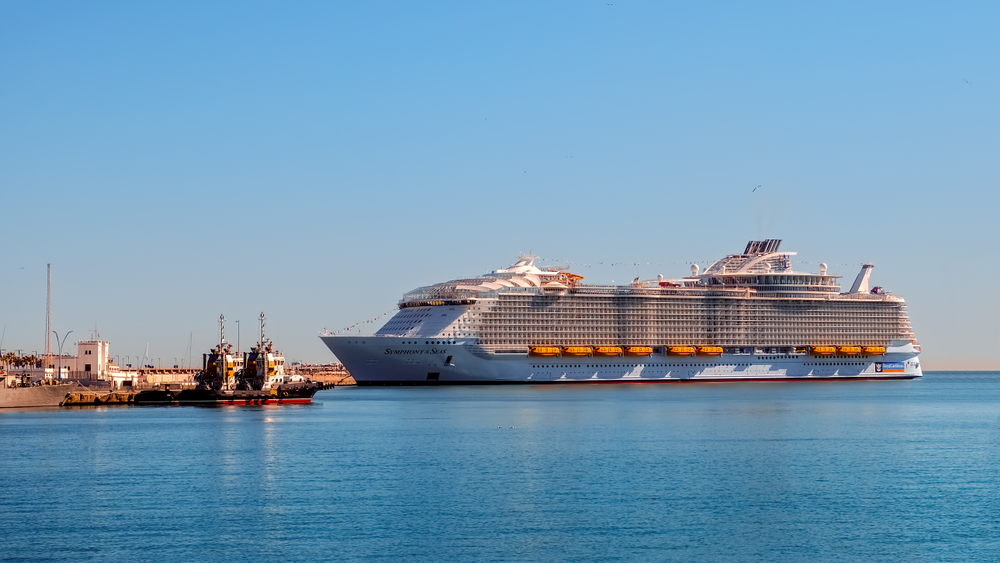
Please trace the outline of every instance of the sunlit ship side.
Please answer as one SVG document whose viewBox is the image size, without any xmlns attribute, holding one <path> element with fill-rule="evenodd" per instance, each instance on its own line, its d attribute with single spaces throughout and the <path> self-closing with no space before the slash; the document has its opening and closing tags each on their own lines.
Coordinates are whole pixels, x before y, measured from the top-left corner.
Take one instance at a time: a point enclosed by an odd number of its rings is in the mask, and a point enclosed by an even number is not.
<svg viewBox="0 0 1000 563">
<path fill-rule="evenodd" d="M 620 286 L 584 285 L 580 275 L 535 267 L 533 257 L 523 257 L 512 266 L 475 278 L 455 280 L 416 289 L 402 297 L 397 314 L 373 336 L 321 335 L 323 341 L 350 372 L 359 385 L 550 383 L 908 379 L 921 376 L 918 346 L 902 298 L 868 286 L 873 264 L 865 264 L 849 291 L 842 293 L 838 275 L 828 274 L 823 263 L 816 274 L 791 270 L 791 252 L 779 252 L 780 240 L 750 241 L 743 253 L 729 255 L 703 270 L 694 265 L 690 276 L 671 280 L 660 278 Z"/>
</svg>

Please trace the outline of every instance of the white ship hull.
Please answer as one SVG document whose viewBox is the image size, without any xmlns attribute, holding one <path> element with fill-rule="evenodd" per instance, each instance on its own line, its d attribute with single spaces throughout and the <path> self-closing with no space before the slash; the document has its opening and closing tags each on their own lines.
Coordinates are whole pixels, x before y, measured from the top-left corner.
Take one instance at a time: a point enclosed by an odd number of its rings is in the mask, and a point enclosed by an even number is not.
<svg viewBox="0 0 1000 563">
<path fill-rule="evenodd" d="M 892 343 L 883 355 L 816 357 L 804 354 L 724 354 L 720 356 L 670 356 L 660 353 L 642 357 L 532 357 L 525 353 L 494 353 L 478 346 L 474 340 L 430 340 L 391 336 L 327 336 L 320 337 L 360 385 L 493 384 L 668 382 L 686 382 L 910 379 L 922 376 L 917 349 L 909 342 Z"/>
<path fill-rule="evenodd" d="M 690 277 L 634 281 L 627 285 L 590 285 L 581 283 L 582 276 L 554 268 L 543 270 L 534 265 L 535 257 L 521 256 L 514 265 L 472 278 L 462 278 L 418 288 L 403 295 L 397 313 L 373 336 L 340 336 L 330 333 L 320 336 L 360 385 L 524 383 L 565 383 L 907 379 L 921 376 L 918 346 L 902 298 L 869 283 L 874 264 L 865 263 L 848 292 L 840 292 L 839 275 L 828 273 L 826 264 L 819 264 L 819 273 L 795 271 L 790 264 L 793 253 L 779 252 L 780 240 L 749 241 L 743 253 L 727 255 L 704 270 L 692 264 Z"/>
</svg>

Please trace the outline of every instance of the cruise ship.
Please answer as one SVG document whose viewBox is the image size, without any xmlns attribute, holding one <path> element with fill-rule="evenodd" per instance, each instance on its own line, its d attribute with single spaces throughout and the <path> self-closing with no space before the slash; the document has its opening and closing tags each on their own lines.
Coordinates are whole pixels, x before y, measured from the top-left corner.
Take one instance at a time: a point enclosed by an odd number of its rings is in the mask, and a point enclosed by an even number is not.
<svg viewBox="0 0 1000 563">
<path fill-rule="evenodd" d="M 635 280 L 627 285 L 587 285 L 582 276 L 559 269 L 537 267 L 534 258 L 522 256 L 513 266 L 484 275 L 421 287 L 403 295 L 396 314 L 372 336 L 322 334 L 321 339 L 350 372 L 359 385 L 400 385 L 536 383 L 684 382 L 912 379 L 921 376 L 918 346 L 903 299 L 869 283 L 874 264 L 865 263 L 848 291 L 842 292 L 839 275 L 828 273 L 826 264 L 819 264 L 817 274 L 792 270 L 792 252 L 780 251 L 781 240 L 750 241 L 742 253 L 728 255 L 703 269 L 693 264 L 687 277 L 672 279 Z"/>
</svg>

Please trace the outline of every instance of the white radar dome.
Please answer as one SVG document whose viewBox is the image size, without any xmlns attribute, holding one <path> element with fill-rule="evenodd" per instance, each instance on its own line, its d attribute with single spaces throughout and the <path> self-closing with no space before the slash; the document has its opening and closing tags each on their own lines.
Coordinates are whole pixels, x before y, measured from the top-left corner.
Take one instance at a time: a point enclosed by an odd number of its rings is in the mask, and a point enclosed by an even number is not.
<svg viewBox="0 0 1000 563">
<path fill-rule="evenodd" d="M 825 263 L 819 263 L 819 271 L 820 275 L 825 275 L 827 271 L 827 264 Z"/>
<path fill-rule="evenodd" d="M 693 276 L 699 275 L 698 274 L 699 270 L 699 266 L 697 264 L 693 264 L 691 267 L 691 272 Z"/>
</svg>

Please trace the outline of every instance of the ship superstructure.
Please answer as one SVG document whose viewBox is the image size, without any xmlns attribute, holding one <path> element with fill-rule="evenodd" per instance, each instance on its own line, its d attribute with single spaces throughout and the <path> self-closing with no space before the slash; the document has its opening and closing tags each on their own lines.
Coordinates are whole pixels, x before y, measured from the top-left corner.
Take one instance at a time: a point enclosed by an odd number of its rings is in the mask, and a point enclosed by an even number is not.
<svg viewBox="0 0 1000 563">
<path fill-rule="evenodd" d="M 583 285 L 581 276 L 564 271 L 537 268 L 534 257 L 521 257 L 513 266 L 478 277 L 461 279 L 419 288 L 402 296 L 398 313 L 372 337 L 325 335 L 321 337 L 361 384 L 531 382 L 570 382 L 868 378 L 911 378 L 920 376 L 919 352 L 903 299 L 868 284 L 874 265 L 865 263 L 849 291 L 842 292 L 838 275 L 828 273 L 824 263 L 817 273 L 793 271 L 791 258 L 796 253 L 780 251 L 781 240 L 750 241 L 742 253 L 729 255 L 703 269 L 692 264 L 690 275 L 676 279 L 635 280 L 626 286 Z"/>
</svg>

